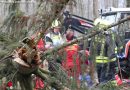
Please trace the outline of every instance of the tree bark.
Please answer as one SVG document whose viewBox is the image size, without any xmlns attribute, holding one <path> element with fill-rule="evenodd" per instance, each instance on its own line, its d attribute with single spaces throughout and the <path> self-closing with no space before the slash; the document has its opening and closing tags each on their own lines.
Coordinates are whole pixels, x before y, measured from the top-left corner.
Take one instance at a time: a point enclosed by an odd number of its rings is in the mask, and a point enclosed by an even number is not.
<svg viewBox="0 0 130 90">
<path fill-rule="evenodd" d="M 93 12 L 94 18 L 97 18 L 98 16 L 98 3 L 97 5 L 98 1 L 99 0 L 93 0 Z"/>
</svg>

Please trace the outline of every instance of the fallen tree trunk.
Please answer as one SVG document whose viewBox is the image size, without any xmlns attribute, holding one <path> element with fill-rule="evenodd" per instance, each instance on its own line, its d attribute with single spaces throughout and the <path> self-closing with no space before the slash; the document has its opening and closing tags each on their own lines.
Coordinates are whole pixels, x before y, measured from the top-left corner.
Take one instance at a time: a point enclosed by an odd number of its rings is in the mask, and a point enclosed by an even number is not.
<svg viewBox="0 0 130 90">
<path fill-rule="evenodd" d="M 42 54 L 42 57 L 46 57 L 48 54 L 53 53 L 59 50 L 64 48 L 73 44 L 81 41 L 82 40 L 84 40 L 92 37 L 104 31 L 107 31 L 108 29 L 118 25 L 127 21 L 130 20 L 130 15 L 129 17 L 122 19 L 121 20 L 117 22 L 102 28 L 98 30 L 96 30 L 94 29 L 97 29 L 96 26 L 90 29 L 87 30 L 94 30 L 96 31 L 93 32 L 87 35 L 84 35 L 78 38 L 71 41 L 72 42 L 67 42 L 60 46 L 52 49 L 50 49 L 46 51 Z"/>
</svg>

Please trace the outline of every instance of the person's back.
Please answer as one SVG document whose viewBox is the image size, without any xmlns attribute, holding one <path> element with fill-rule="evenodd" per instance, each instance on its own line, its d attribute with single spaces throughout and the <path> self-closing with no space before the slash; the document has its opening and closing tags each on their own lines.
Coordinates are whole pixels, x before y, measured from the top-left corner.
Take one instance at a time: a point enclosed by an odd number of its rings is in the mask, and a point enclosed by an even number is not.
<svg viewBox="0 0 130 90">
<path fill-rule="evenodd" d="M 115 70 L 114 71 L 116 58 L 115 55 L 115 50 L 114 52 L 115 47 L 114 42 L 112 39 L 110 34 L 106 33 L 105 33 L 101 35 L 100 34 L 100 38 L 98 37 L 96 37 L 96 44 L 97 42 L 96 48 L 97 46 L 96 50 L 97 48 L 96 52 L 97 50 L 96 55 L 96 62 L 98 77 L 100 83 L 104 83 L 114 78 Z"/>
<path fill-rule="evenodd" d="M 76 72 L 76 76 L 78 77 L 80 73 L 80 68 L 79 55 L 78 54 L 79 48 L 78 44 L 73 44 L 69 46 L 68 45 L 65 49 L 64 47 L 65 55 L 66 56 L 62 63 L 63 66 L 66 70 L 69 76 L 73 76 L 74 74 L 74 72 Z M 66 31 L 65 39 L 66 37 L 66 42 L 71 42 L 74 38 L 75 40 L 74 31 L 70 29 L 69 29 Z M 75 69 L 76 67 L 76 71 Z"/>
<path fill-rule="evenodd" d="M 74 63 L 78 64 L 79 62 L 77 55 L 78 55 L 78 45 L 76 44 L 74 44 L 65 48 L 66 55 L 66 59 L 65 63 L 66 61 L 66 66 L 69 67 L 73 67 L 74 65 Z M 77 61 L 75 62 L 73 61 Z M 74 58 L 75 57 L 77 58 Z M 75 59 L 76 60 L 74 60 L 74 59 Z"/>
</svg>

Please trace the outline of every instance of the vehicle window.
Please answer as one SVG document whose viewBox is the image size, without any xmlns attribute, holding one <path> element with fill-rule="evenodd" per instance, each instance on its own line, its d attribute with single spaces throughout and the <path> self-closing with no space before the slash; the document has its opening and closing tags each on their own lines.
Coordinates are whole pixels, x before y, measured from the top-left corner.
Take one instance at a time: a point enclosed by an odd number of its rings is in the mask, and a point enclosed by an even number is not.
<svg viewBox="0 0 130 90">
<path fill-rule="evenodd" d="M 122 38 L 123 42 L 124 40 L 125 38 L 125 40 L 130 39 L 130 21 L 127 21 L 123 23 L 117 26 L 120 26 L 118 28 L 118 32 L 120 33 L 118 33 Z M 130 15 L 130 13 L 121 13 L 120 19 L 126 18 L 126 17 Z"/>
<path fill-rule="evenodd" d="M 130 30 L 130 21 L 128 21 L 124 23 L 126 31 L 128 31 L 129 28 Z M 130 16 L 130 12 L 126 12 L 128 13 L 121 13 L 121 19 L 126 18 L 124 17 Z"/>
<path fill-rule="evenodd" d="M 124 17 L 130 16 L 130 12 L 125 12 L 127 13 L 121 13 L 121 19 L 126 18 Z"/>
<path fill-rule="evenodd" d="M 107 16 L 102 16 L 102 19 L 109 21 L 110 23 L 114 23 L 116 21 L 117 15 L 111 15 Z"/>
</svg>

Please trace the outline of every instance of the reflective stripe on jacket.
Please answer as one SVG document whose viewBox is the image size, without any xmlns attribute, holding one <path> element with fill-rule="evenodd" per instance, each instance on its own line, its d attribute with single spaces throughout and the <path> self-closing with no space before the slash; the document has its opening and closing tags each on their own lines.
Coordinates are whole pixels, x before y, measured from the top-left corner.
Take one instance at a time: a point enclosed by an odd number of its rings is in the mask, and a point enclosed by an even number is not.
<svg viewBox="0 0 130 90">
<path fill-rule="evenodd" d="M 96 63 L 106 63 L 116 61 L 116 56 L 114 59 L 114 57 L 111 59 L 110 59 L 115 52 L 114 48 L 115 49 L 117 49 L 112 46 L 114 46 L 113 43 L 110 42 L 112 42 L 111 39 L 112 41 L 111 36 L 107 35 L 106 37 L 105 35 L 101 37 L 97 37 L 96 39 L 97 43 L 101 43 L 99 45 L 100 47 L 97 46 L 97 50 L 101 50 L 98 52 L 96 53 L 98 53 L 96 57 Z"/>
<path fill-rule="evenodd" d="M 107 63 L 116 61 L 116 58 L 110 59 L 107 58 L 109 57 L 97 56 L 96 59 L 96 63 Z"/>
</svg>

